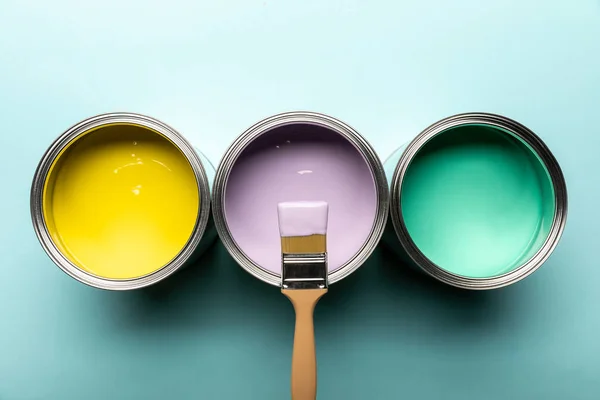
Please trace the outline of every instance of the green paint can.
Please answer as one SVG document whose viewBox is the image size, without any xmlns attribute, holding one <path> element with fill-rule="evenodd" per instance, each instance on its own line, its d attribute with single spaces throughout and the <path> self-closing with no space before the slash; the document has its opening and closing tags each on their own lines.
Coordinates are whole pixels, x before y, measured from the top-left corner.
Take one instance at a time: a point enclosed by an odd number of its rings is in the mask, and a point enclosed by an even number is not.
<svg viewBox="0 0 600 400">
<path fill-rule="evenodd" d="M 428 127 L 409 143 L 395 151 L 384 164 L 389 183 L 391 196 L 389 233 L 386 239 L 387 244 L 400 253 L 408 263 L 445 283 L 461 288 L 482 290 L 502 287 L 518 281 L 531 274 L 545 262 L 556 246 L 564 229 L 567 213 L 567 193 L 565 181 L 558 163 L 543 141 L 530 130 L 517 122 L 502 116 L 483 113 L 466 113 L 445 118 Z"/>
</svg>

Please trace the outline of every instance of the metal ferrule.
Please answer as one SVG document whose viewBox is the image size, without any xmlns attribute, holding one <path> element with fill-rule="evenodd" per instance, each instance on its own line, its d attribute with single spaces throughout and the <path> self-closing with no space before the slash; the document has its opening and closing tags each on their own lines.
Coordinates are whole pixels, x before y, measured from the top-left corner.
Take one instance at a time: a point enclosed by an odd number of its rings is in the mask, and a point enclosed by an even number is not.
<svg viewBox="0 0 600 400">
<path fill-rule="evenodd" d="M 281 285 L 283 289 L 323 289 L 328 287 L 327 253 L 316 253 L 314 254 L 283 254 L 282 259 L 282 278 Z"/>
</svg>

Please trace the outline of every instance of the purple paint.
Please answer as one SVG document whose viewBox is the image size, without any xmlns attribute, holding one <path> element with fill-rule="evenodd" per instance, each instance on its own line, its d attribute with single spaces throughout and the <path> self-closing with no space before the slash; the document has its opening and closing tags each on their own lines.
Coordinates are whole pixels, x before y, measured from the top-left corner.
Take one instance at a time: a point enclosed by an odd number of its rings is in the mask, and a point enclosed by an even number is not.
<svg viewBox="0 0 600 400">
<path fill-rule="evenodd" d="M 278 204 L 278 224 L 281 237 L 296 237 L 316 235 L 326 235 L 327 231 L 328 213 L 328 206 L 327 202 L 321 201 L 297 201 L 295 202 L 284 202 Z"/>
<path fill-rule="evenodd" d="M 263 268 L 277 274 L 281 274 L 281 241 L 278 220 L 278 203 L 298 201 L 326 201 L 329 207 L 327 229 L 328 268 L 330 272 L 335 271 L 352 259 L 360 250 L 369 237 L 376 219 L 377 197 L 375 182 L 372 171 L 364 158 L 355 147 L 341 135 L 327 128 L 306 124 L 295 124 L 276 128 L 264 134 L 252 142 L 240 155 L 230 173 L 225 190 L 225 218 L 232 237 L 240 249 L 252 260 Z"/>
</svg>

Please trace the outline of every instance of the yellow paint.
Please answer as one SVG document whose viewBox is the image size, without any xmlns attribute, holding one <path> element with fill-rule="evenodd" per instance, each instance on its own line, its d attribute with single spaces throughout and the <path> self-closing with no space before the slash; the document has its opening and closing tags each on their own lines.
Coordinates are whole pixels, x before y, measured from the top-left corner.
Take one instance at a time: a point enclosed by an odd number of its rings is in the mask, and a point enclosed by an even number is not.
<svg viewBox="0 0 600 400">
<path fill-rule="evenodd" d="M 115 279 L 126 279 L 144 276 L 161 268 L 176 256 L 186 244 L 194 229 L 200 203 L 197 182 L 191 166 L 181 151 L 167 139 L 152 130 L 138 126 L 121 124 L 101 127 L 78 138 L 62 152 L 52 166 L 44 188 L 43 212 L 51 237 L 58 248 L 69 260 L 82 269 L 101 277 Z"/>
</svg>

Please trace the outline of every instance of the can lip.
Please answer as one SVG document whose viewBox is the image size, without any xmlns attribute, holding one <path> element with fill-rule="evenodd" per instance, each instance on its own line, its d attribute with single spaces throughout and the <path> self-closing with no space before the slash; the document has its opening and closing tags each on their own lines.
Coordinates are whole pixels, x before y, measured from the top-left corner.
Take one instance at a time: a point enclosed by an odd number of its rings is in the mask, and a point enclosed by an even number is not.
<svg viewBox="0 0 600 400">
<path fill-rule="evenodd" d="M 353 258 L 336 270 L 328 273 L 328 280 L 330 285 L 346 277 L 359 268 L 374 250 L 383 233 L 387 220 L 389 201 L 389 191 L 387 181 L 381 161 L 372 147 L 360 134 L 348 125 L 337 119 L 321 113 L 302 111 L 293 111 L 278 114 L 268 117 L 256 123 L 245 131 L 229 146 L 220 162 L 216 173 L 212 200 L 213 208 L 213 217 L 218 234 L 228 252 L 242 268 L 255 277 L 274 286 L 281 286 L 281 275 L 273 273 L 262 268 L 246 255 L 236 244 L 229 230 L 225 216 L 224 204 L 226 185 L 232 168 L 244 149 L 254 140 L 265 133 L 279 127 L 296 124 L 309 124 L 323 127 L 331 130 L 341 135 L 351 143 L 361 154 L 365 158 L 373 173 L 377 194 L 377 209 L 375 221 L 367 240 Z"/>
<path fill-rule="evenodd" d="M 390 193 L 391 204 L 399 206 L 401 197 L 401 185 L 409 165 L 420 148 L 433 137 L 450 128 L 471 124 L 478 124 L 501 128 L 520 139 L 532 148 L 547 169 L 551 179 L 554 191 L 555 205 L 554 215 L 549 234 L 542 246 L 533 256 L 522 265 L 511 271 L 501 275 L 485 278 L 471 278 L 452 273 L 440 267 L 427 258 L 418 248 L 410 236 L 404 222 L 400 207 L 390 206 L 390 213 L 393 227 L 403 249 L 417 266 L 425 272 L 442 282 L 459 288 L 477 290 L 495 289 L 509 285 L 523 279 L 537 270 L 549 257 L 560 240 L 565 227 L 568 208 L 567 187 L 562 171 L 556 159 L 541 139 L 532 131 L 523 125 L 509 118 L 495 114 L 479 112 L 473 112 L 454 115 L 443 119 L 429 126 L 409 143 L 397 164 L 392 177 Z"/>
<path fill-rule="evenodd" d="M 33 179 L 30 194 L 30 210 L 33 226 L 37 237 L 44 250 L 56 265 L 64 272 L 73 278 L 83 283 L 96 288 L 108 290 L 129 290 L 142 288 L 161 281 L 179 269 L 190 257 L 202 238 L 206 229 L 210 214 L 210 195 L 209 184 L 206 172 L 201 160 L 191 144 L 176 130 L 162 122 L 151 117 L 135 113 L 115 112 L 97 115 L 86 119 L 72 126 L 58 137 L 45 152 L 36 169 Z M 200 199 L 200 207 L 193 232 L 183 249 L 167 264 L 156 271 L 140 277 L 119 280 L 101 277 L 85 271 L 75 265 L 59 251 L 50 236 L 43 215 L 43 189 L 50 168 L 55 159 L 66 146 L 73 140 L 82 134 L 92 129 L 115 123 L 119 123 L 135 125 L 155 131 L 167 138 L 182 152 L 192 167 L 198 187 Z"/>
</svg>

